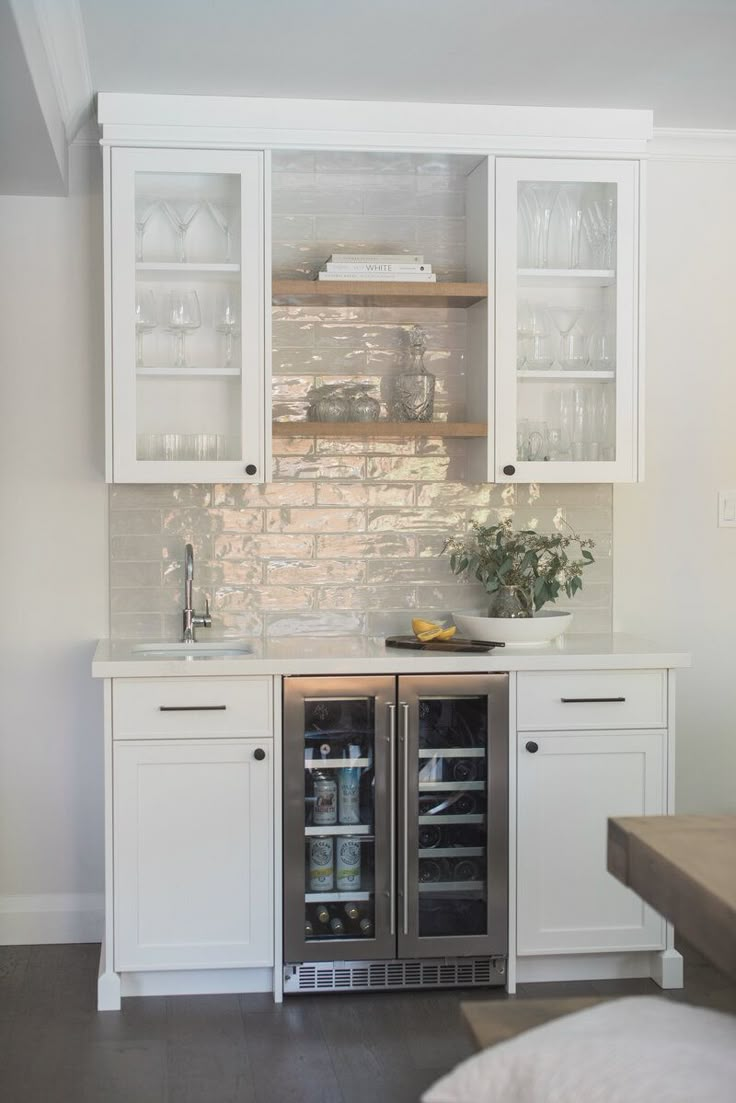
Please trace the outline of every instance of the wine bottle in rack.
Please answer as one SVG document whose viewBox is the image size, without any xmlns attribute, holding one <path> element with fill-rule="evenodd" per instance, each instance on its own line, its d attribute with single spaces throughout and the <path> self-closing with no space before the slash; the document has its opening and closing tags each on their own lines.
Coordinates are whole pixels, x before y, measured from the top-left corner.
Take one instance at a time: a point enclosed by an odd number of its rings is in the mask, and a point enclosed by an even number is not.
<svg viewBox="0 0 736 1103">
<path fill-rule="evenodd" d="M 339 917 L 336 916 L 331 919 L 329 924 L 333 934 L 337 935 L 341 935 L 345 933 L 345 928 L 343 922 Z"/>
<path fill-rule="evenodd" d="M 317 906 L 315 914 L 317 919 L 321 924 L 326 925 L 329 923 L 330 916 L 327 908 L 323 903 Z"/>
<path fill-rule="evenodd" d="M 350 902 L 345 905 L 344 910 L 347 918 L 354 921 L 358 919 L 360 913 L 358 908 L 356 904 Z"/>
<path fill-rule="evenodd" d="M 313 924 L 307 919 L 305 922 L 305 938 L 310 938 L 314 937 L 314 931 Z"/>
<path fill-rule="evenodd" d="M 371 937 L 373 933 L 373 923 L 370 917 L 366 916 L 360 919 L 359 927 L 361 932 L 364 937 Z"/>
</svg>

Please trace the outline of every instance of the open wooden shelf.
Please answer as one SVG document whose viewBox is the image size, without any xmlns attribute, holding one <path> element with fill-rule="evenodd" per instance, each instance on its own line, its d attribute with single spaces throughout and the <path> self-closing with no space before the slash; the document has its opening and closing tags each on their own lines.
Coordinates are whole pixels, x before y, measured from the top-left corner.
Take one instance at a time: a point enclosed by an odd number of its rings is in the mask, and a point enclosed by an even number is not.
<svg viewBox="0 0 736 1103">
<path fill-rule="evenodd" d="M 466 307 L 484 300 L 488 297 L 488 284 L 479 282 L 465 283 L 451 282 L 425 283 L 370 281 L 321 281 L 302 279 L 274 279 L 272 286 L 272 301 L 274 305 L 345 305 L 382 306 L 403 305 L 453 307 Z"/>
<path fill-rule="evenodd" d="M 483 437 L 487 436 L 487 424 L 468 422 L 421 422 L 417 421 L 397 422 L 382 421 L 358 422 L 274 421 L 272 427 L 274 437 L 302 437 L 309 436 L 325 438 L 372 438 L 448 437 L 460 438 Z"/>
</svg>

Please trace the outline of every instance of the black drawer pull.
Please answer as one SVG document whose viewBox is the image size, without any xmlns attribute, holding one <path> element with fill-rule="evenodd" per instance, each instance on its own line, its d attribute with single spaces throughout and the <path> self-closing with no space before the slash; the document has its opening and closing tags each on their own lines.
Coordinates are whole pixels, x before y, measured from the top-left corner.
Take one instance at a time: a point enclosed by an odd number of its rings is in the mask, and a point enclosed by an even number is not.
<svg viewBox="0 0 736 1103">
<path fill-rule="evenodd" d="M 226 705 L 200 705 L 198 706 L 159 706 L 160 712 L 198 711 L 225 711 L 227 707 Z"/>
<path fill-rule="evenodd" d="M 625 696 L 619 696 L 617 697 L 592 697 L 570 698 L 561 697 L 560 699 L 562 703 L 622 703 L 626 701 Z"/>
</svg>

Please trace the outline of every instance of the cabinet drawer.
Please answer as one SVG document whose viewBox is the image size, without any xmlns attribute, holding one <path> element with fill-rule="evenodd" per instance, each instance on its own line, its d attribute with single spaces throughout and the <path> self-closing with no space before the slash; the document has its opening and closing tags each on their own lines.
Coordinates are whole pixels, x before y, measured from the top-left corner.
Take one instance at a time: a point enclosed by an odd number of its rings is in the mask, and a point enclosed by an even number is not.
<svg viewBox="0 0 736 1103">
<path fill-rule="evenodd" d="M 178 677 L 158 679 L 126 679 L 113 681 L 113 736 L 114 740 L 150 738 L 200 738 L 204 736 L 241 736 L 245 734 L 262 738 L 273 737 L 272 696 L 272 679 L 268 677 L 230 678 L 200 677 L 189 679 Z"/>
<path fill-rule="evenodd" d="M 581 671 L 518 673 L 517 726 L 519 730 L 609 729 L 663 727 L 667 725 L 667 679 L 665 670 L 624 670 L 620 671 Z"/>
</svg>

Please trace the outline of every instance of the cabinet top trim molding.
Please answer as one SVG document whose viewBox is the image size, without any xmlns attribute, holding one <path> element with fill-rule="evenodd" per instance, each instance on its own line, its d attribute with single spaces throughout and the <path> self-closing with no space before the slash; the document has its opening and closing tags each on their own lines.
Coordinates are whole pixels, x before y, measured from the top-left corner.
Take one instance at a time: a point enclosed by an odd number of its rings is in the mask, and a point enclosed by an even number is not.
<svg viewBox="0 0 736 1103">
<path fill-rule="evenodd" d="M 460 104 L 153 95 L 125 93 L 99 93 L 97 107 L 98 120 L 103 129 L 102 144 L 187 144 L 268 148 L 272 147 L 438 149 L 449 151 L 529 151 L 633 156 L 644 152 L 653 132 L 653 112 L 648 110 L 547 108 Z"/>
</svg>

